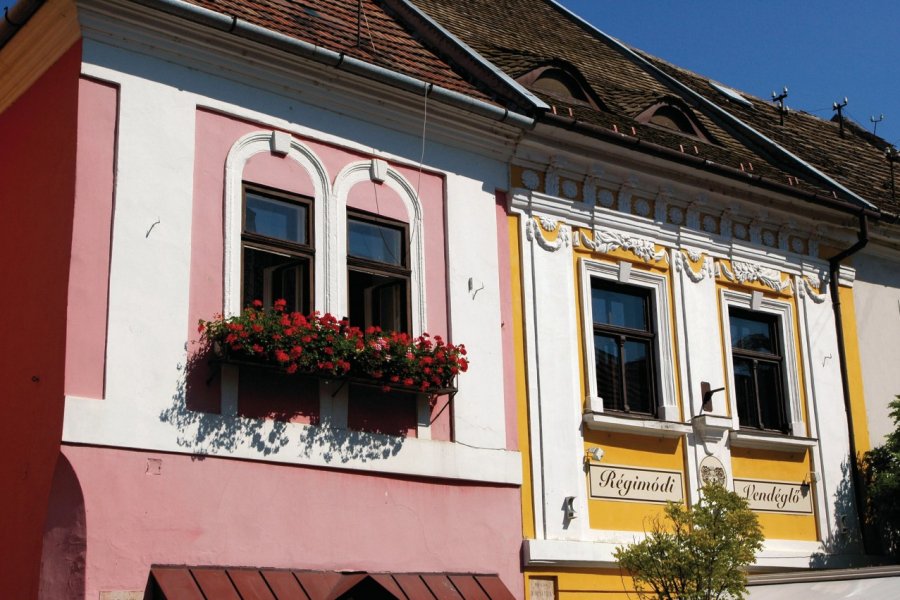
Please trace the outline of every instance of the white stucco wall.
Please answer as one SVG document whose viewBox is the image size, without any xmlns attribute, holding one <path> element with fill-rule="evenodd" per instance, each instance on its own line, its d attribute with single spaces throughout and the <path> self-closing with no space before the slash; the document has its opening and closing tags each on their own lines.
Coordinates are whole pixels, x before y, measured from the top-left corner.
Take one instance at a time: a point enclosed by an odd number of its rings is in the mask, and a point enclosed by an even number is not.
<svg viewBox="0 0 900 600">
<path fill-rule="evenodd" d="M 65 442 L 216 455 L 400 474 L 518 484 L 522 477 L 519 453 L 508 449 L 502 354 L 495 191 L 508 185 L 502 133 L 482 139 L 488 125 L 447 106 L 431 106 L 423 141 L 424 105 L 392 106 L 411 99 L 390 88 L 345 81 L 335 72 L 297 60 L 290 79 L 284 79 L 283 64 L 254 62 L 269 50 L 248 51 L 243 58 L 229 57 L 227 43 L 210 50 L 209 41 L 189 37 L 156 37 L 152 31 L 87 9 L 80 15 L 84 22 L 83 75 L 118 86 L 120 93 L 117 148 L 116 204 L 113 219 L 105 399 L 67 397 L 63 438 Z M 313 426 L 210 414 L 183 415 L 181 428 L 164 416 L 186 408 L 178 406 L 187 352 L 195 151 L 195 116 L 199 107 L 258 124 L 261 130 L 279 130 L 415 169 L 425 152 L 421 168 L 443 175 L 450 340 L 465 343 L 474 361 L 470 372 L 460 377 L 453 427 L 457 442 L 410 438 L 397 444 L 384 435 L 383 444 L 396 450 L 377 459 L 334 451 L 353 444 L 353 432 L 329 432 L 332 442 L 322 445 L 323 432 Z M 226 432 L 256 431 L 262 439 L 278 434 L 288 441 L 276 448 L 254 443 L 251 436 L 234 435 L 228 443 L 197 443 L 197 428 Z M 481 289 L 475 297 L 467 290 L 470 277 Z"/>
<path fill-rule="evenodd" d="M 886 252 L 879 257 L 868 250 L 853 258 L 853 265 L 856 269 L 856 279 L 854 285 L 854 300 L 861 359 L 870 441 L 873 447 L 882 443 L 885 435 L 895 428 L 888 414 L 888 404 L 895 396 L 900 395 L 900 315 L 900 255 L 892 256 Z"/>
</svg>

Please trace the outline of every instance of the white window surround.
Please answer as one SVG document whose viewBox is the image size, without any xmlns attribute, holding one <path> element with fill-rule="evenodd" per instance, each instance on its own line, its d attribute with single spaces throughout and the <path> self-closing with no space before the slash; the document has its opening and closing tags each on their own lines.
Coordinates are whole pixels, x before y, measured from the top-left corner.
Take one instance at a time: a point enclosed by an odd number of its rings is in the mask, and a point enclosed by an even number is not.
<svg viewBox="0 0 900 600">
<path fill-rule="evenodd" d="M 763 297 L 756 311 L 776 316 L 779 321 L 779 341 L 783 350 L 782 374 L 785 394 L 787 417 L 790 424 L 792 436 L 809 440 L 811 446 L 815 441 L 805 437 L 806 429 L 801 413 L 798 368 L 795 344 L 796 336 L 794 326 L 793 308 L 790 303 Z M 796 445 L 783 436 L 740 428 L 735 390 L 734 368 L 731 353 L 732 342 L 730 332 L 729 308 L 734 307 L 751 310 L 754 296 L 750 293 L 721 289 L 721 316 L 723 325 L 724 345 L 727 356 L 726 365 L 730 411 L 732 416 L 733 430 L 740 430 L 739 434 L 731 436 L 731 444 L 735 446 L 777 448 Z"/>
<path fill-rule="evenodd" d="M 603 403 L 596 386 L 596 369 L 593 359 L 594 354 L 593 325 L 591 294 L 591 277 L 620 282 L 620 264 L 603 262 L 582 258 L 580 262 L 580 279 L 582 296 L 585 366 L 586 377 L 589 391 L 587 403 L 591 413 L 585 416 L 585 420 L 593 429 L 615 428 L 620 431 L 624 427 L 633 433 L 642 433 L 648 435 L 658 435 L 660 430 L 666 433 L 680 435 L 680 428 L 664 427 L 662 422 L 681 422 L 675 391 L 674 361 L 671 317 L 666 275 L 632 268 L 628 274 L 628 285 L 651 289 L 653 297 L 653 313 L 656 336 L 656 375 L 658 379 L 658 419 L 646 418 L 624 418 L 618 415 L 604 414 Z M 659 422 L 662 427 L 647 427 L 647 424 Z M 628 427 L 633 420 L 634 426 Z"/>
<path fill-rule="evenodd" d="M 250 158 L 261 153 L 271 153 L 284 142 L 280 132 L 270 131 L 253 132 L 242 137 L 233 145 L 228 154 L 225 166 L 224 199 L 224 238 L 223 309 L 225 316 L 234 315 L 242 311 L 241 300 L 241 236 L 243 201 L 243 170 Z M 291 137 L 289 150 L 283 155 L 285 160 L 292 159 L 308 172 L 312 180 L 314 191 L 313 245 L 316 250 L 313 299 L 315 307 L 327 307 L 324 266 L 330 263 L 328 240 L 330 220 L 325 218 L 331 203 L 331 194 L 328 176 L 323 163 L 310 149 Z"/>
<path fill-rule="evenodd" d="M 401 198 L 407 213 L 407 222 L 409 229 L 409 243 L 411 303 L 410 308 L 412 332 L 416 336 L 425 330 L 426 316 L 426 296 L 422 206 L 414 187 L 389 165 L 384 171 L 384 162 L 376 159 L 354 162 L 344 167 L 335 179 L 333 194 L 335 199 L 333 215 L 328 215 L 333 219 L 334 227 L 330 233 L 337 241 L 331 254 L 331 264 L 327 265 L 328 290 L 333 298 L 331 311 L 343 315 L 347 314 L 347 272 L 346 226 L 347 196 L 354 185 L 366 181 L 377 181 L 378 177 Z"/>
<path fill-rule="evenodd" d="M 289 134 L 275 130 L 261 130 L 242 136 L 232 147 L 226 160 L 224 192 L 224 265 L 223 306 L 225 315 L 233 315 L 242 311 L 241 268 L 241 234 L 243 206 L 243 170 L 250 158 L 261 153 L 271 153 L 296 162 L 309 174 L 314 187 L 313 210 L 313 244 L 315 249 L 313 309 L 341 316 L 348 314 L 347 253 L 347 196 L 355 184 L 367 181 L 380 181 L 399 195 L 406 211 L 409 230 L 410 286 L 412 332 L 415 336 L 424 331 L 426 321 L 425 278 L 422 207 L 414 188 L 406 179 L 382 160 L 377 159 L 357 161 L 346 165 L 338 174 L 332 189 L 324 164 L 312 150 Z M 332 394 L 327 385 L 320 390 L 320 402 L 323 415 L 334 427 L 347 427 L 347 393 Z M 237 417 L 237 394 L 239 371 L 227 365 L 223 369 L 222 414 Z M 420 396 L 417 402 L 418 438 L 430 439 L 430 406 L 426 397 Z"/>
<path fill-rule="evenodd" d="M 242 191 L 244 166 L 255 154 L 276 153 L 296 162 L 309 173 L 314 189 L 313 243 L 316 250 L 315 258 L 313 304 L 315 309 L 341 316 L 347 314 L 346 245 L 346 220 L 347 196 L 354 184 L 371 180 L 374 172 L 372 160 L 357 161 L 344 167 L 336 177 L 332 189 L 324 164 L 312 150 L 292 136 L 286 154 L 282 132 L 268 130 L 253 132 L 242 137 L 233 145 L 226 160 L 224 194 L 224 265 L 223 308 L 226 315 L 236 315 L 241 309 L 241 230 L 243 203 Z M 426 302 L 422 207 L 414 187 L 392 167 L 376 172 L 401 199 L 407 212 L 410 238 L 410 270 L 412 334 L 417 335 L 423 331 L 426 323 Z"/>
</svg>

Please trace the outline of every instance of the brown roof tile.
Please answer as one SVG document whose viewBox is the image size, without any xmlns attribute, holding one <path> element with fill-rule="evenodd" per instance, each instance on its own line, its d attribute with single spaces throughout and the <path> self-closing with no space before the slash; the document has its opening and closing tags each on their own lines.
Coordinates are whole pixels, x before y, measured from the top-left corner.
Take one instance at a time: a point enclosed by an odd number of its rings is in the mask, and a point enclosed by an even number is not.
<svg viewBox="0 0 900 600">
<path fill-rule="evenodd" d="M 712 162 L 739 170 L 752 170 L 754 174 L 778 183 L 792 186 L 801 191 L 832 196 L 832 189 L 822 181 L 817 181 L 799 164 L 773 155 L 760 139 L 736 130 L 711 110 L 687 96 L 664 77 L 660 77 L 609 41 L 562 12 L 545 0 L 414 0 L 417 5 L 487 59 L 515 78 L 553 60 L 562 60 L 576 67 L 609 111 L 605 112 L 563 102 L 537 93 L 561 115 L 573 117 L 584 123 L 609 129 L 676 150 L 692 153 Z M 874 145 L 854 133 L 843 139 L 833 140 L 837 126 L 803 113 L 795 114 L 782 130 L 771 128 L 773 108 L 770 104 L 754 99 L 754 109 L 747 109 L 727 100 L 702 77 L 646 55 L 661 70 L 719 104 L 806 161 L 815 165 L 863 197 L 887 207 L 895 206 L 885 192 L 887 163 Z M 711 136 L 709 143 L 677 132 L 635 122 L 634 117 L 663 98 L 674 95 L 683 96 L 693 116 Z"/>
<path fill-rule="evenodd" d="M 658 59 L 647 56 L 660 68 L 707 98 L 723 106 L 731 113 L 758 131 L 830 176 L 860 196 L 889 212 L 900 213 L 900 198 L 892 197 L 890 165 L 885 155 L 888 143 L 846 119 L 842 138 L 838 122 L 824 120 L 806 112 L 791 110 L 784 118 L 784 125 L 780 124 L 778 109 L 770 102 L 741 93 L 753 106 L 730 100 L 713 86 L 711 80 Z M 895 184 L 900 190 L 900 168 L 895 168 Z"/>
<path fill-rule="evenodd" d="M 489 96 L 457 74 L 447 63 L 417 40 L 374 0 L 363 0 L 358 4 L 356 0 L 188 0 L 192 4 L 230 16 L 235 16 L 248 22 L 315 45 L 337 52 L 482 100 L 489 100 Z"/>
</svg>

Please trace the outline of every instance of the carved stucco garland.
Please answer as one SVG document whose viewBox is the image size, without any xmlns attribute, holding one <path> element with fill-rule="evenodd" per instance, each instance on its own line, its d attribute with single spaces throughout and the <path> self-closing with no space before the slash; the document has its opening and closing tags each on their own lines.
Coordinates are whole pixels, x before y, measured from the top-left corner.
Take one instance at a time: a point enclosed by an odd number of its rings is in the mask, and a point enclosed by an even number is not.
<svg viewBox="0 0 900 600">
<path fill-rule="evenodd" d="M 577 246 L 580 244 L 595 251 L 606 253 L 619 249 L 629 251 L 646 262 L 668 261 L 666 251 L 656 251 L 656 244 L 651 240 L 598 229 L 593 231 L 593 240 L 581 232 L 575 236 L 573 244 Z"/>
<path fill-rule="evenodd" d="M 727 264 L 721 261 L 717 262 L 717 270 L 726 278 L 731 281 L 743 284 L 757 282 L 770 288 L 778 292 L 782 292 L 792 289 L 790 280 L 781 280 L 781 274 L 778 270 L 766 267 L 753 263 L 736 260 L 732 260 L 730 269 Z"/>
<path fill-rule="evenodd" d="M 560 224 L 554 219 L 547 217 L 539 217 L 539 223 L 530 217 L 526 222 L 526 236 L 529 241 L 536 241 L 541 248 L 548 251 L 554 252 L 569 245 L 570 237 L 570 228 L 566 225 Z M 544 231 L 549 232 L 557 231 L 557 238 L 553 241 L 547 240 L 544 236 Z"/>
<path fill-rule="evenodd" d="M 675 263 L 676 269 L 680 272 L 684 272 L 692 282 L 698 283 L 708 276 L 712 277 L 714 273 L 713 259 L 708 256 L 704 256 L 698 251 L 686 249 L 681 249 L 675 253 Z M 699 271 L 695 272 L 690 262 L 698 262 L 703 260 Z"/>
<path fill-rule="evenodd" d="M 800 277 L 803 285 L 798 287 L 801 296 L 807 295 L 814 303 L 819 304 L 823 303 L 827 297 L 825 290 L 826 283 L 817 275 L 807 275 Z"/>
</svg>

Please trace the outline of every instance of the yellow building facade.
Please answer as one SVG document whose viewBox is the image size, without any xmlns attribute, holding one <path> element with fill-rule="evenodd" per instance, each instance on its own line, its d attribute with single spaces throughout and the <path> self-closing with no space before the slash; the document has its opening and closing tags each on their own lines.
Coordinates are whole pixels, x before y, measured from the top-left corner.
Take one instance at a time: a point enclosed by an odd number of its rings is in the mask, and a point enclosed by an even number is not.
<svg viewBox="0 0 900 600">
<path fill-rule="evenodd" d="M 755 569 L 768 570 L 852 563 L 860 550 L 849 463 L 849 434 L 842 393 L 836 335 L 820 223 L 835 216 L 810 208 L 803 214 L 783 198 L 749 186 L 742 189 L 671 173 L 663 178 L 654 165 L 620 161 L 588 161 L 576 155 L 555 154 L 542 164 L 535 153 L 512 168 L 509 208 L 520 439 L 524 460 L 523 510 L 526 593 L 531 598 L 625 598 L 634 591 L 630 577 L 616 566 L 614 549 L 641 539 L 668 501 L 694 503 L 704 482 L 716 480 L 745 497 L 758 515 L 767 541 Z M 851 298 L 853 269 L 841 269 L 841 296 Z M 864 419 L 856 420 L 856 443 L 867 445 Z M 847 363 L 858 370 L 858 353 L 850 342 Z M 852 304 L 845 308 L 845 331 L 853 328 Z M 862 412 L 861 389 L 853 389 L 853 407 Z"/>
</svg>

